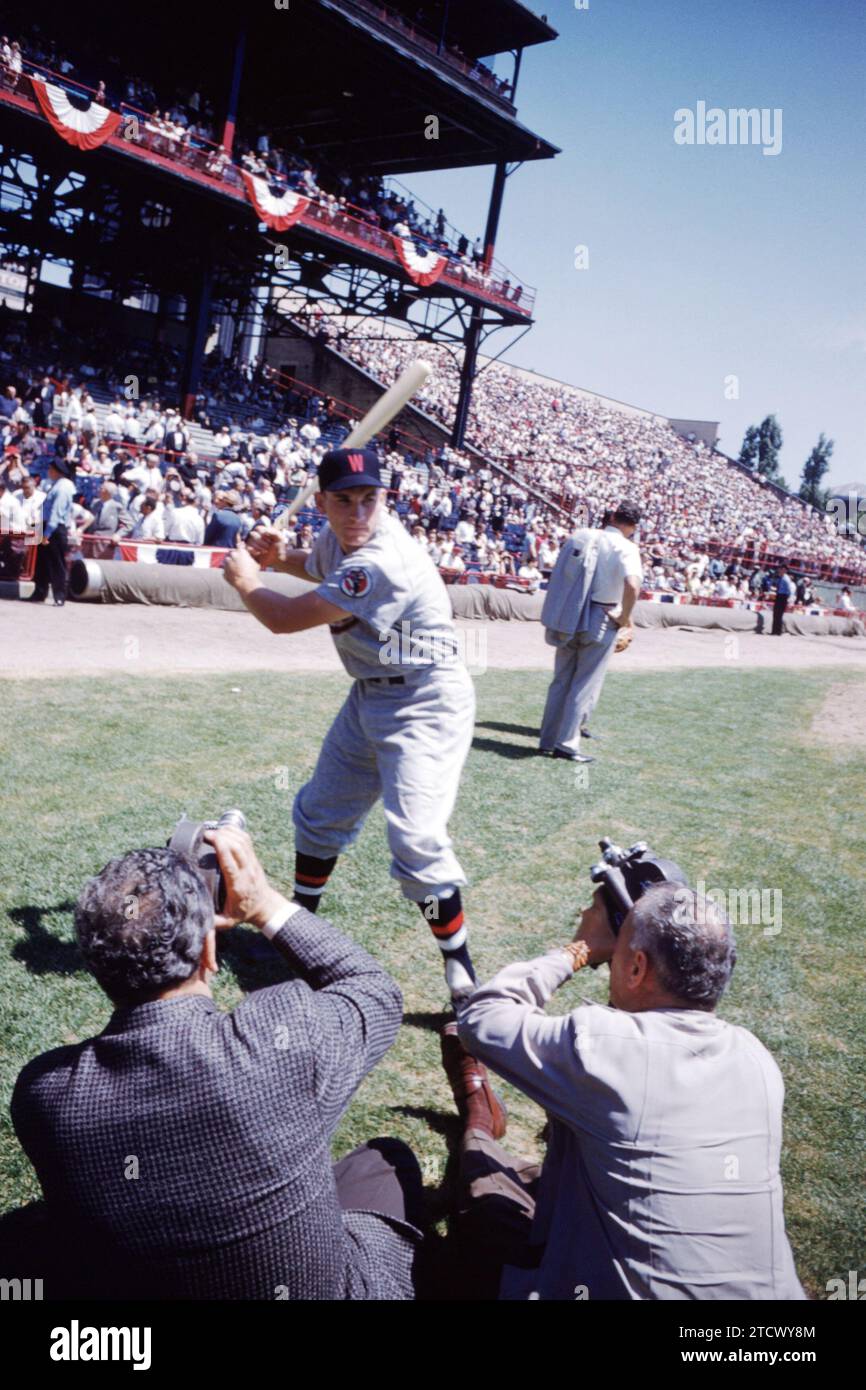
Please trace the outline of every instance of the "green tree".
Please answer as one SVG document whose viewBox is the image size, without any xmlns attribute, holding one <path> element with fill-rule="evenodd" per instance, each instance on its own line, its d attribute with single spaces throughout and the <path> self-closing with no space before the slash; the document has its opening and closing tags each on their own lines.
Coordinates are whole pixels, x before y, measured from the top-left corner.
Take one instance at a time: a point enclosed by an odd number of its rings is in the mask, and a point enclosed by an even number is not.
<svg viewBox="0 0 866 1390">
<path fill-rule="evenodd" d="M 758 450 L 759 434 L 758 427 L 750 425 L 745 432 L 739 456 L 739 463 L 753 471 L 756 466 Z"/>
<path fill-rule="evenodd" d="M 774 415 L 769 415 L 762 421 L 758 432 L 757 471 L 768 480 L 779 483 L 785 482 L 780 473 L 778 456 L 782 443 L 782 431 Z"/>
<path fill-rule="evenodd" d="M 816 445 L 811 452 L 803 467 L 799 495 L 803 500 L 822 510 L 826 507 L 829 495 L 829 489 L 821 487 L 821 482 L 829 467 L 829 460 L 834 450 L 834 440 L 826 440 L 822 431 Z"/>
</svg>

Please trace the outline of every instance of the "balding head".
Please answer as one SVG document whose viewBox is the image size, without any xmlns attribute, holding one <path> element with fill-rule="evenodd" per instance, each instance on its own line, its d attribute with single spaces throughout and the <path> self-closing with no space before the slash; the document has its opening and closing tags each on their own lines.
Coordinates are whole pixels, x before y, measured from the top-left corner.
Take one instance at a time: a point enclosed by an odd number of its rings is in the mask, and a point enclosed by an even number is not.
<svg viewBox="0 0 866 1390">
<path fill-rule="evenodd" d="M 688 1008 L 713 1011 L 727 986 L 736 961 L 736 949 L 732 926 L 717 906 L 682 884 L 664 883 L 652 887 L 637 901 L 623 924 L 611 964 L 611 1004 L 634 1011 L 651 1008 Z"/>
</svg>

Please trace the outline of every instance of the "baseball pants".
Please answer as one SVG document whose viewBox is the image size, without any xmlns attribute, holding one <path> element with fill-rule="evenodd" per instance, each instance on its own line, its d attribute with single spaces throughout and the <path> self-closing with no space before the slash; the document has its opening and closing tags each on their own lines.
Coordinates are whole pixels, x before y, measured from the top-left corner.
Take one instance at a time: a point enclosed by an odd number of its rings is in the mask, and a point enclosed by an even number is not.
<svg viewBox="0 0 866 1390">
<path fill-rule="evenodd" d="M 446 829 L 454 806 L 462 769 L 471 744 L 475 713 L 475 694 L 471 677 L 462 665 L 444 668 L 437 666 L 407 672 L 401 685 L 384 679 L 356 680 L 324 742 L 312 777 L 296 796 L 293 813 L 296 851 L 325 860 L 339 855 L 355 842 L 369 811 L 381 795 L 392 859 L 390 871 L 408 899 L 423 903 L 428 896 L 443 897 L 467 882 Z"/>
<path fill-rule="evenodd" d="M 34 582 L 34 596 L 45 600 L 50 583 L 54 600 L 65 600 L 67 589 L 66 555 L 68 546 L 66 525 L 58 525 L 48 538 L 46 545 L 40 545 L 37 549 Z"/>
<path fill-rule="evenodd" d="M 567 643 L 556 650 L 554 676 L 548 691 L 538 746 L 547 751 L 557 748 L 567 752 L 580 752 L 580 728 L 591 716 L 601 692 L 608 663 L 612 654 L 618 629 L 614 623 L 605 619 L 599 633 L 577 633 Z"/>
</svg>

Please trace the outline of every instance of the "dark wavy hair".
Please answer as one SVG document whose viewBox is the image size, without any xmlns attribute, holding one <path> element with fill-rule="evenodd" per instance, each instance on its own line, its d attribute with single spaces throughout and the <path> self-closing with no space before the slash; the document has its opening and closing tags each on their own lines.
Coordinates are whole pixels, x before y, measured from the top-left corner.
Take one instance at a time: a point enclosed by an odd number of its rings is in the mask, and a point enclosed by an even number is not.
<svg viewBox="0 0 866 1390">
<path fill-rule="evenodd" d="M 639 898 L 632 910 L 634 929 L 631 948 L 644 950 L 653 965 L 660 984 L 668 993 L 692 1007 L 713 1010 L 729 982 L 737 957 L 733 929 L 728 919 L 712 900 L 699 899 L 694 890 L 681 884 L 662 883 L 654 886 Z"/>
<path fill-rule="evenodd" d="M 604 515 L 604 524 L 616 523 L 621 524 L 638 525 L 641 520 L 641 508 L 634 500 L 622 498 L 607 509 Z"/>
<path fill-rule="evenodd" d="M 214 913 L 212 899 L 201 875 L 190 861 L 165 847 L 134 851 L 110 861 L 99 874 L 87 881 L 75 909 L 75 932 L 87 966 L 110 998 L 119 1003 L 142 1002 L 189 978 L 199 964 L 205 936 L 213 927 Z"/>
</svg>

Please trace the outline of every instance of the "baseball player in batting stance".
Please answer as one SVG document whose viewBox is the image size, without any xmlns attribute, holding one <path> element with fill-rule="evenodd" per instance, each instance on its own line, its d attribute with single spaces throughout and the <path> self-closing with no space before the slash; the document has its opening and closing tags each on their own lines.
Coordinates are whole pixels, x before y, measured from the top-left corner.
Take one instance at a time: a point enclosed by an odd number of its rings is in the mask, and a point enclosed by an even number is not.
<svg viewBox="0 0 866 1390">
<path fill-rule="evenodd" d="M 286 549 L 285 536 L 274 528 L 252 533 L 245 548 L 230 552 L 223 572 L 254 616 L 274 633 L 294 633 L 327 623 L 341 660 L 355 682 L 324 741 L 312 778 L 296 795 L 293 812 L 296 840 L 295 901 L 314 912 L 340 854 L 354 843 L 370 809 L 381 795 L 392 857 L 391 874 L 427 919 L 444 958 L 446 980 L 453 998 L 472 987 L 476 980 L 467 947 L 460 888 L 466 881 L 446 830 L 471 742 L 475 710 L 474 685 L 459 655 L 448 593 L 430 557 L 387 510 L 377 453 L 369 448 L 338 448 L 325 455 L 319 465 L 317 503 L 327 519 L 310 552 Z M 291 599 L 266 588 L 260 566 L 319 581 L 314 591 Z"/>
</svg>

